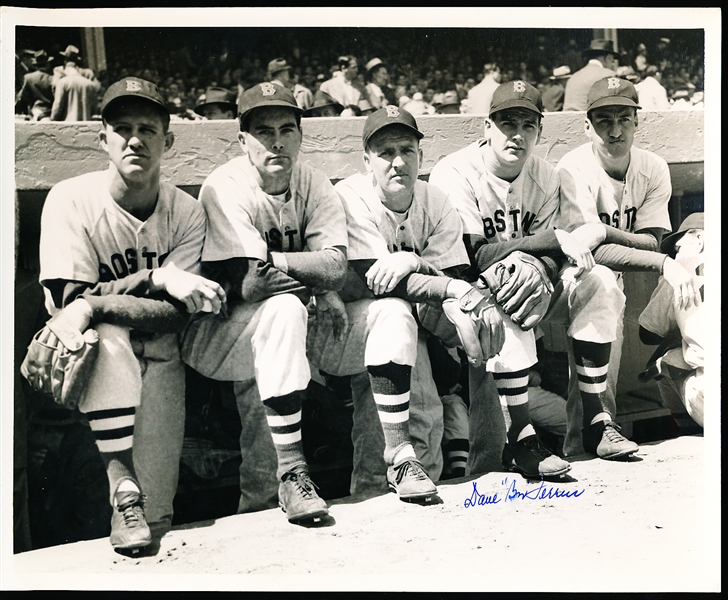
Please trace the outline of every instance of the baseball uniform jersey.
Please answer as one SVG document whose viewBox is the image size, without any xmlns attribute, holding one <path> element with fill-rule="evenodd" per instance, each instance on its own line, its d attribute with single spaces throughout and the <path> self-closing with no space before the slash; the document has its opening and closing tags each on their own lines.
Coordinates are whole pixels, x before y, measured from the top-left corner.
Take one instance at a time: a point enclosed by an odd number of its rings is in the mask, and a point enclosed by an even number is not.
<svg viewBox="0 0 728 600">
<path fill-rule="evenodd" d="M 672 191 L 668 166 L 664 159 L 651 152 L 632 147 L 630 157 L 630 163 L 624 181 L 617 181 L 609 176 L 599 162 L 594 152 L 592 143 L 588 142 L 564 155 L 556 167 L 561 179 L 561 197 L 559 226 L 570 232 L 586 222 L 600 222 L 631 234 L 650 228 L 662 229 L 669 234 L 671 226 L 667 207 Z"/>
</svg>

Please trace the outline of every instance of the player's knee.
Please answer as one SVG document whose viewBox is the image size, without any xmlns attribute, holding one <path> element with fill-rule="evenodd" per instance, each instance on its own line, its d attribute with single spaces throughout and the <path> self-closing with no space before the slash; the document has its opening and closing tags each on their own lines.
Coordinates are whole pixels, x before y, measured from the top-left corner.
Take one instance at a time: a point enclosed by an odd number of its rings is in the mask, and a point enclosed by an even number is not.
<svg viewBox="0 0 728 600">
<path fill-rule="evenodd" d="M 587 298 L 592 302 L 599 302 L 607 310 L 615 311 L 615 314 L 619 314 L 626 303 L 626 298 L 617 280 L 617 275 L 609 268 L 602 265 L 595 265 L 583 278 L 580 284 L 574 292 L 578 295 Z"/>
<path fill-rule="evenodd" d="M 306 308 L 302 303 L 299 298 L 291 294 L 280 294 L 269 298 L 264 301 L 265 306 L 264 310 L 268 318 L 275 320 L 276 324 L 280 326 L 295 328 L 301 328 L 306 331 L 308 316 Z"/>
<path fill-rule="evenodd" d="M 376 300 L 370 307 L 369 312 L 369 329 L 388 328 L 394 338 L 395 331 L 401 334 L 406 334 L 412 339 L 417 339 L 417 324 L 412 312 L 412 307 L 409 302 L 396 298 L 385 298 Z"/>
</svg>

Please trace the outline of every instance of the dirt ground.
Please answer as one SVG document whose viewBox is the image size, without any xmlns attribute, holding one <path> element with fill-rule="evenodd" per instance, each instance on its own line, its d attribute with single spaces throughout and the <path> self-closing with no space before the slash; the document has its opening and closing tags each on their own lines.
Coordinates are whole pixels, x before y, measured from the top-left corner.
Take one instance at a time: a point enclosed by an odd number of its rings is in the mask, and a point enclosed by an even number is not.
<svg viewBox="0 0 728 600">
<path fill-rule="evenodd" d="M 441 483 L 435 503 L 425 506 L 400 502 L 393 493 L 368 499 L 350 497 L 330 502 L 330 519 L 309 527 L 289 524 L 279 509 L 174 527 L 147 555 L 124 556 L 114 552 L 105 538 L 17 554 L 2 578 L 14 589 L 220 590 L 555 591 L 720 591 L 720 542 L 719 483 L 705 478 L 706 457 L 704 437 L 684 437 L 643 445 L 631 462 L 609 462 L 585 456 L 575 458 L 567 482 L 530 482 L 514 474 L 492 472 L 477 478 Z"/>
</svg>

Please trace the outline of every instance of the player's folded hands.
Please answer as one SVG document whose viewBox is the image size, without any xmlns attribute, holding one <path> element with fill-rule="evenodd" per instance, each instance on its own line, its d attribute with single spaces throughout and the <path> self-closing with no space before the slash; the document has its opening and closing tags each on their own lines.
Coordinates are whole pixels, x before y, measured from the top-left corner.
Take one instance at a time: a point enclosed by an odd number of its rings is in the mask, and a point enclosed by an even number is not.
<svg viewBox="0 0 728 600">
<path fill-rule="evenodd" d="M 395 252 L 377 260 L 368 270 L 366 274 L 367 285 L 375 295 L 379 295 L 393 291 L 402 279 L 411 273 L 416 272 L 419 266 L 419 261 L 416 255 L 412 252 Z"/>
<path fill-rule="evenodd" d="M 152 272 L 152 280 L 155 286 L 165 291 L 171 296 L 184 303 L 189 313 L 206 312 L 220 313 L 226 301 L 226 294 L 221 285 L 216 282 L 195 274 L 183 270 L 170 263 Z"/>
<path fill-rule="evenodd" d="M 675 305 L 678 310 L 687 310 L 691 305 L 698 307 L 702 302 L 700 291 L 702 283 L 697 275 L 692 273 L 677 261 L 667 256 L 663 264 L 663 270 L 662 274 L 666 281 L 672 286 L 675 296 Z"/>
</svg>

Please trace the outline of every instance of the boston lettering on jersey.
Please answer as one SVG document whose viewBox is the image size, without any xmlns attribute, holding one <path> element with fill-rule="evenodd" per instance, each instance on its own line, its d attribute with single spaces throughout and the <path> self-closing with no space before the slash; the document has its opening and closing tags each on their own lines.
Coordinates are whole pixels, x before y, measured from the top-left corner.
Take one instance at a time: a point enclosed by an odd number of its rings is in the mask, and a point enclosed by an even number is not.
<svg viewBox="0 0 728 600">
<path fill-rule="evenodd" d="M 513 209 L 509 211 L 507 215 L 504 210 L 499 209 L 494 212 L 493 218 L 489 217 L 482 218 L 484 229 L 485 237 L 489 239 L 495 237 L 498 233 L 502 233 L 506 231 L 508 224 L 508 220 L 512 221 L 513 233 L 519 233 L 519 216 L 522 209 Z M 523 236 L 530 235 L 530 229 L 537 215 L 526 211 L 521 220 L 520 225 Z"/>
<path fill-rule="evenodd" d="M 291 229 L 287 227 L 283 233 L 278 228 L 272 228 L 265 232 L 264 235 L 267 246 L 270 251 L 292 252 L 301 250 L 301 246 L 300 239 L 296 237 L 298 233 L 298 229 Z M 285 249 L 284 246 L 284 235 L 287 240 Z"/>
<path fill-rule="evenodd" d="M 103 263 L 99 263 L 99 282 L 107 282 L 123 278 L 138 271 L 140 267 L 138 254 L 136 248 L 128 248 L 122 253 L 115 253 L 111 255 L 108 264 Z M 155 252 L 148 251 L 144 249 L 141 253 L 141 268 L 150 269 L 161 267 L 169 253 L 159 255 Z"/>
<path fill-rule="evenodd" d="M 621 215 L 619 209 L 615 210 L 611 216 L 607 213 L 599 213 L 600 220 L 606 225 L 611 226 L 617 229 L 620 229 L 620 221 L 624 224 L 623 230 L 629 232 L 633 229 L 636 218 L 637 208 L 635 207 L 630 207 L 628 208 L 624 208 Z"/>
</svg>

